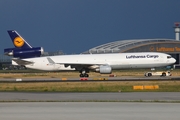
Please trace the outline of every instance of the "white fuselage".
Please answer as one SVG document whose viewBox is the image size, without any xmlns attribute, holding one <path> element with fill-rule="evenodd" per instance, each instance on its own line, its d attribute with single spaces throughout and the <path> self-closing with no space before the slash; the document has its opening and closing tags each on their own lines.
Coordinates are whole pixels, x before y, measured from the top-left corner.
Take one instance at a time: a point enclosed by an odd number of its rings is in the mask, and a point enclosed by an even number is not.
<svg viewBox="0 0 180 120">
<path fill-rule="evenodd" d="M 27 68 L 43 70 L 51 71 L 66 70 L 75 70 L 75 68 L 71 68 L 71 65 L 90 65 L 89 69 L 94 69 L 100 66 L 101 65 L 108 65 L 113 69 L 120 69 L 139 68 L 153 68 L 167 66 L 172 64 L 176 62 L 176 60 L 169 55 L 164 53 L 150 52 L 143 52 L 141 53 L 125 53 L 105 54 L 90 54 L 70 55 L 66 55 L 50 56 L 33 58 L 23 59 L 24 60 L 34 62 L 33 64 L 27 65 L 26 66 Z M 51 58 L 54 62 L 56 64 L 49 63 L 47 57 Z M 67 64 L 70 66 L 66 67 L 65 68 L 65 64 Z M 17 65 L 17 63 L 13 62 L 13 63 Z"/>
</svg>

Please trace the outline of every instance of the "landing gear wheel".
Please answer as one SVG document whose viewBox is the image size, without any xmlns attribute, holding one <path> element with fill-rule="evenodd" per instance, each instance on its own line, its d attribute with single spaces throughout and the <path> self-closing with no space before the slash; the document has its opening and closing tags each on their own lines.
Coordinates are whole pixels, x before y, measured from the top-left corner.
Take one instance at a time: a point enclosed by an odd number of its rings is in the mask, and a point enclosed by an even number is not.
<svg viewBox="0 0 180 120">
<path fill-rule="evenodd" d="M 88 74 L 84 74 L 84 77 L 89 77 L 89 75 Z"/>
<path fill-rule="evenodd" d="M 82 74 L 81 72 L 80 77 L 89 77 L 89 75 L 85 73 L 86 74 Z"/>
<path fill-rule="evenodd" d="M 152 75 L 152 73 L 148 73 L 148 77 L 151 77 Z"/>
<path fill-rule="evenodd" d="M 80 74 L 80 77 L 84 77 L 84 74 Z"/>
<path fill-rule="evenodd" d="M 166 75 L 166 73 L 162 73 L 162 76 L 165 77 Z"/>
</svg>

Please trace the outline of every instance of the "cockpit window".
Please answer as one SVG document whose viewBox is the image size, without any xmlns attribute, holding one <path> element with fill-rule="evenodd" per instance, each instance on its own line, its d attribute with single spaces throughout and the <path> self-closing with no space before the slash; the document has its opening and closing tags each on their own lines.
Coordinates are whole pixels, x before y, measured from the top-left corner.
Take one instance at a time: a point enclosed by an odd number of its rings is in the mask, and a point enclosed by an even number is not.
<svg viewBox="0 0 180 120">
<path fill-rule="evenodd" d="M 170 59 L 171 57 L 172 56 L 167 56 L 167 59 Z"/>
</svg>

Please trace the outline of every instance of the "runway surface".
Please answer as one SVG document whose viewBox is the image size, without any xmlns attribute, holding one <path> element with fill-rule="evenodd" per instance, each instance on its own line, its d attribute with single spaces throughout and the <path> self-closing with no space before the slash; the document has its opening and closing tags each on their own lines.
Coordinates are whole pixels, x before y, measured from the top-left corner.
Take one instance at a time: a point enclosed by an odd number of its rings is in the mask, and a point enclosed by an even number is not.
<svg viewBox="0 0 180 120">
<path fill-rule="evenodd" d="M 168 102 L 180 102 L 180 92 L 115 92 L 117 93 L 111 92 L 93 93 L 89 92 L 85 93 L 72 93 L 54 92 L 0 92 L 0 99 L 1 103 L 3 101 L 24 101 L 22 102 L 31 101 L 37 102 L 41 101 L 45 102 L 50 101 L 61 102 L 63 101 L 68 102 L 66 101 L 72 102 L 76 101 L 80 102 L 87 101 L 113 101 L 111 102 L 118 101 L 151 101 L 155 102 L 159 101 Z"/>
<path fill-rule="evenodd" d="M 180 110 L 180 104 L 178 103 L 140 103 L 132 102 L 134 103 L 118 102 L 27 102 L 15 103 L 9 102 L 11 103 L 0 103 L 0 120 L 35 120 L 33 119 L 38 120 L 179 120 L 180 116 L 179 112 Z"/>
</svg>

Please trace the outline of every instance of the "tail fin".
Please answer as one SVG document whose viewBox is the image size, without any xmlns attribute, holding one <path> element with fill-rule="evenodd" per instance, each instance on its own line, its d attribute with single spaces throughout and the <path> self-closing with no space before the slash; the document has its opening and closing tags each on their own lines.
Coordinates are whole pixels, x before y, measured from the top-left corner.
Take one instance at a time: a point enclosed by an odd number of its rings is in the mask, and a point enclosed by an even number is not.
<svg viewBox="0 0 180 120">
<path fill-rule="evenodd" d="M 16 58 L 27 58 L 40 57 L 44 52 L 43 48 L 41 47 L 33 47 L 26 42 L 15 30 L 8 30 L 8 34 L 9 34 L 15 47 L 16 48 L 8 48 L 4 49 L 4 54 L 10 56 L 12 56 Z"/>
<path fill-rule="evenodd" d="M 27 48 L 32 48 L 32 46 L 25 41 L 18 33 L 17 31 L 13 30 L 8 30 L 8 33 L 11 38 L 11 39 L 13 43 L 16 48 L 24 48 L 22 49 Z"/>
</svg>

